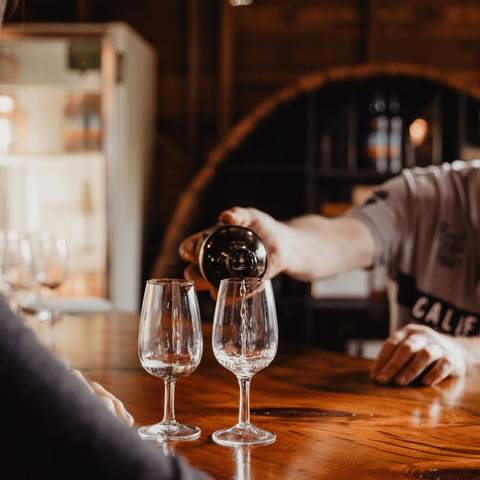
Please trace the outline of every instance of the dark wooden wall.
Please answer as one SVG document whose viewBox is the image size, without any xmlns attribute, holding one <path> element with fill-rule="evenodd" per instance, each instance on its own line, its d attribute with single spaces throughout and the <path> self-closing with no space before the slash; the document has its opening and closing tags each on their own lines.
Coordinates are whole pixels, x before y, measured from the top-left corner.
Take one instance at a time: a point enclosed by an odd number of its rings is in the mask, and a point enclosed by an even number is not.
<svg viewBox="0 0 480 480">
<path fill-rule="evenodd" d="M 20 5 L 7 22 L 96 22 L 125 21 L 142 34 L 158 50 L 158 145 L 156 182 L 157 190 L 162 192 L 162 199 L 152 199 L 146 261 L 146 272 L 162 236 L 164 227 L 180 192 L 204 161 L 206 152 L 212 148 L 235 121 L 243 116 L 268 95 L 302 75 L 328 67 L 376 61 L 407 62 L 433 66 L 462 78 L 465 82 L 478 85 L 480 80 L 480 0 L 474 0 L 255 0 L 250 7 L 230 7 L 227 0 L 71 0 L 21 0 Z"/>
<path fill-rule="evenodd" d="M 476 0 L 323 0 L 255 0 L 250 7 L 230 7 L 227 0 L 79 0 L 67 2 L 63 0 L 22 0 L 11 21 L 76 21 L 93 22 L 126 21 L 156 47 L 158 54 L 159 102 L 159 131 L 183 150 L 196 152 L 200 163 L 205 151 L 212 147 L 220 137 L 221 133 L 267 95 L 303 74 L 337 65 L 350 65 L 368 61 L 398 61 L 431 65 L 471 78 L 472 82 L 480 82 L 480 2 Z M 186 148 L 186 138 L 195 140 L 197 144 Z"/>
</svg>

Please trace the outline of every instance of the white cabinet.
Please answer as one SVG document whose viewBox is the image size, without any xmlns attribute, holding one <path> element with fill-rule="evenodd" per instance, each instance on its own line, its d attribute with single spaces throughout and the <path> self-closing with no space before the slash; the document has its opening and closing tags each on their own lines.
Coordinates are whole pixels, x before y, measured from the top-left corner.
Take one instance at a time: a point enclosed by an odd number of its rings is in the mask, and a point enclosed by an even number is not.
<svg viewBox="0 0 480 480">
<path fill-rule="evenodd" d="M 117 309 L 136 310 L 139 305 L 141 284 L 142 231 L 146 184 L 153 146 L 155 114 L 155 55 L 153 49 L 124 23 L 100 25 L 62 25 L 38 24 L 0 30 L 0 229 L 13 229 L 27 234 L 46 229 L 67 238 L 70 254 L 70 275 L 61 293 L 70 296 L 101 296 L 110 299 Z"/>
</svg>

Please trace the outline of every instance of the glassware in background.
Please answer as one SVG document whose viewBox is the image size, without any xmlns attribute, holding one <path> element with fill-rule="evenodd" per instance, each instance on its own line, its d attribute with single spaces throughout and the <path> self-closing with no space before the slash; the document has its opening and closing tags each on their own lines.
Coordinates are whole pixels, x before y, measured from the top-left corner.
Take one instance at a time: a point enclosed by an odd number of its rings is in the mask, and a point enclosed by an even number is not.
<svg viewBox="0 0 480 480">
<path fill-rule="evenodd" d="M 278 342 L 278 330 L 275 304 L 271 281 L 255 278 L 225 279 L 221 281 L 215 310 L 212 343 L 214 354 L 219 363 L 236 375 L 240 386 L 239 422 L 233 427 L 215 432 L 212 438 L 217 444 L 228 446 L 264 444 L 272 443 L 277 439 L 275 434 L 261 429 L 250 423 L 250 385 L 252 377 L 271 363 L 276 354 Z"/>
<path fill-rule="evenodd" d="M 1 267 L 3 284 L 11 307 L 16 313 L 19 313 L 19 306 L 17 300 L 17 295 L 19 291 L 31 289 L 33 283 L 32 254 L 28 239 L 16 232 L 11 230 L 2 235 L 2 242 L 3 246 Z"/>
<path fill-rule="evenodd" d="M 54 291 L 62 285 L 67 276 L 67 265 L 68 261 L 67 246 L 65 239 L 53 235 L 47 232 L 43 232 L 32 238 L 33 262 L 36 279 L 39 285 Z"/>
<path fill-rule="evenodd" d="M 174 411 L 174 394 L 175 384 L 177 380 L 190 374 L 196 369 L 200 362 L 203 349 L 200 315 L 197 297 L 194 282 L 177 279 L 158 279 L 148 281 L 145 289 L 140 322 L 138 345 L 139 357 L 143 368 L 151 375 L 163 379 L 165 383 L 164 414 L 163 420 L 159 423 L 139 428 L 139 435 L 144 439 L 159 441 L 176 440 L 194 440 L 200 436 L 201 431 L 197 426 L 183 425 L 176 421 Z"/>
<path fill-rule="evenodd" d="M 4 260 L 6 248 L 6 234 L 4 230 L 0 230 L 0 293 L 7 297 L 9 293 L 9 287 L 6 280 L 4 273 Z"/>
<path fill-rule="evenodd" d="M 37 235 L 32 236 L 31 241 L 35 277 L 38 285 L 49 292 L 48 296 L 44 298 L 45 309 L 48 315 L 47 321 L 49 325 L 48 332 L 48 345 L 53 349 L 53 323 L 60 319 L 60 315 L 56 302 L 56 291 L 63 283 L 67 277 L 68 269 L 68 252 L 66 240 L 46 232 L 42 232 Z"/>
</svg>

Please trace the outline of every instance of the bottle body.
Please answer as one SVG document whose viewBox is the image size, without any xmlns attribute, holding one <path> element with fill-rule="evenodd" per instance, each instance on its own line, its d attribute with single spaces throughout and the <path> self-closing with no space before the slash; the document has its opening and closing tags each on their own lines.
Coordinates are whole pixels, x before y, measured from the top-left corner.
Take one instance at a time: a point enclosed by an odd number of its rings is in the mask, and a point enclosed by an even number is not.
<svg viewBox="0 0 480 480">
<path fill-rule="evenodd" d="M 268 255 L 264 243 L 256 233 L 246 228 L 232 225 L 219 225 L 206 232 L 198 247 L 196 254 L 199 268 L 202 275 L 212 286 L 218 287 L 222 279 L 231 278 L 263 277 L 267 269 Z"/>
<path fill-rule="evenodd" d="M 384 92 L 377 92 L 369 104 L 369 112 L 370 116 L 369 125 L 369 131 L 367 137 L 367 155 L 371 168 L 377 172 L 382 174 L 387 172 L 388 168 L 388 132 L 389 122 L 386 113 L 386 102 Z"/>
<path fill-rule="evenodd" d="M 403 122 L 402 117 L 400 114 L 400 102 L 397 92 L 391 92 L 388 107 L 389 113 L 389 119 L 390 123 L 389 128 L 389 171 L 392 173 L 399 173 L 402 169 L 402 157 L 403 151 L 402 138 Z"/>
</svg>

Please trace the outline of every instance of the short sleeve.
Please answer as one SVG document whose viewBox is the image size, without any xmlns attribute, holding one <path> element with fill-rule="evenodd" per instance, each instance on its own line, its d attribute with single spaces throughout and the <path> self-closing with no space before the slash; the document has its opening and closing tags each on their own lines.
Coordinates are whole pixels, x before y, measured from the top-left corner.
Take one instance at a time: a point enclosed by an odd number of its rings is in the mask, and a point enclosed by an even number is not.
<svg viewBox="0 0 480 480">
<path fill-rule="evenodd" d="M 361 206 L 353 207 L 346 215 L 361 221 L 371 232 L 375 242 L 375 264 L 384 264 L 391 272 L 393 263 L 412 223 L 412 206 L 411 197 L 406 176 L 402 174 L 388 181 L 377 188 L 372 196 Z"/>
</svg>

